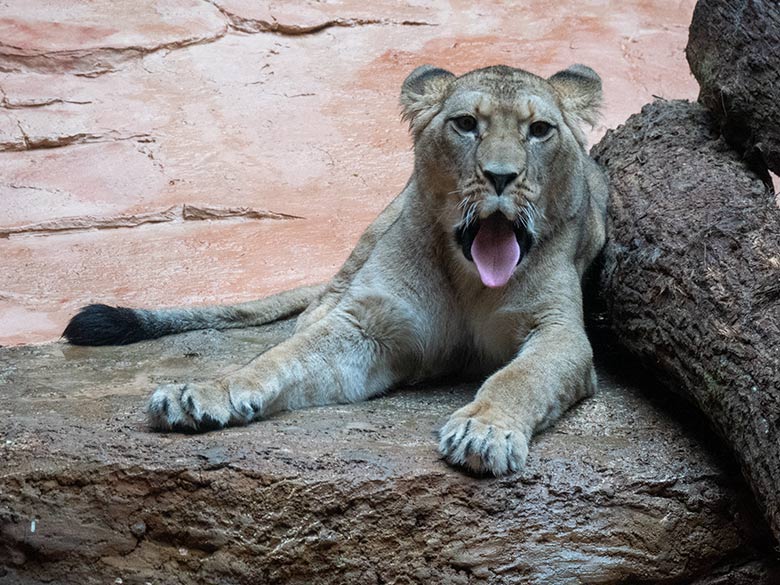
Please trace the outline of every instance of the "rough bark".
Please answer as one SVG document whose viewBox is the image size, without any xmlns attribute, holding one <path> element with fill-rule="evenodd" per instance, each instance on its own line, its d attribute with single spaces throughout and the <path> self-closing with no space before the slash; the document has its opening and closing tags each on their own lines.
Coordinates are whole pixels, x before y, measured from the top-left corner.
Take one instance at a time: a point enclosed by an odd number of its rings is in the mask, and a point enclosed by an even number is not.
<svg viewBox="0 0 780 585">
<path fill-rule="evenodd" d="M 654 102 L 607 136 L 594 149 L 594 155 L 609 171 L 611 183 L 610 238 L 606 247 L 601 291 L 606 305 L 606 320 L 620 344 L 645 361 L 696 403 L 736 454 L 743 471 L 765 511 L 776 538 L 780 538 L 780 212 L 764 184 L 719 137 L 715 120 L 700 105 L 683 102 Z"/>
<path fill-rule="evenodd" d="M 512 478 L 471 479 L 439 460 L 434 433 L 450 412 L 469 401 L 474 385 L 409 388 L 366 403 L 287 413 L 258 424 L 200 435 L 150 433 L 143 421 L 142 403 L 154 383 L 193 375 L 212 377 L 246 361 L 290 333 L 289 323 L 255 331 L 197 332 L 124 347 L 84 348 L 59 344 L 0 350 L 0 582 L 7 585 L 35 583 L 205 583 L 236 584 L 509 583 L 571 585 L 624 583 L 771 584 L 778 577 L 769 533 L 745 483 L 691 410 L 647 399 L 636 386 L 600 367 L 601 390 L 534 442 L 526 471 Z"/>
<path fill-rule="evenodd" d="M 729 143 L 749 160 L 780 174 L 780 4 L 775 0 L 699 0 L 694 11 L 686 53 L 691 69 L 701 88 L 699 99 L 718 118 L 723 135 Z"/>
</svg>

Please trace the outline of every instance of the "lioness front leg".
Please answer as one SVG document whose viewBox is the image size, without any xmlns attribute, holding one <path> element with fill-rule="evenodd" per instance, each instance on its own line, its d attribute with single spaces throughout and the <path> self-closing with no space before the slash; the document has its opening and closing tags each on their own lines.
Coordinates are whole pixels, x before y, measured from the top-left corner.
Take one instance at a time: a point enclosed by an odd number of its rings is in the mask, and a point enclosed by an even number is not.
<svg viewBox="0 0 780 585">
<path fill-rule="evenodd" d="M 409 326 L 409 313 L 398 301 L 377 295 L 349 301 L 346 307 L 333 310 L 329 315 L 253 360 L 248 365 L 221 379 L 212 382 L 185 384 L 166 384 L 158 387 L 150 398 L 147 410 L 151 426 L 158 429 L 201 430 L 248 423 L 282 410 L 337 403 L 355 402 L 383 392 L 406 376 L 411 361 L 408 350 L 414 334 Z"/>
<path fill-rule="evenodd" d="M 531 333 L 515 359 L 486 380 L 471 403 L 455 412 L 440 432 L 440 451 L 449 462 L 480 474 L 487 473 L 498 476 L 517 471 L 524 467 L 531 435 L 556 421 L 562 413 L 579 400 L 595 392 L 596 380 L 592 362 L 592 350 L 581 323 L 568 326 L 561 324 L 540 326 Z"/>
</svg>

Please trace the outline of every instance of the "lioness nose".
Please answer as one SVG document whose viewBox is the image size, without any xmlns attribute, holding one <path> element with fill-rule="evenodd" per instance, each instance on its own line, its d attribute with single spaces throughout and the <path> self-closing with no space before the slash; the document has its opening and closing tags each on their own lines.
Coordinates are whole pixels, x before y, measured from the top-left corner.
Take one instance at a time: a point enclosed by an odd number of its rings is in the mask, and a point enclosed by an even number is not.
<svg viewBox="0 0 780 585">
<path fill-rule="evenodd" d="M 485 170 L 483 172 L 493 185 L 497 195 L 501 195 L 507 185 L 508 185 L 518 177 L 518 173 L 497 173 Z"/>
</svg>

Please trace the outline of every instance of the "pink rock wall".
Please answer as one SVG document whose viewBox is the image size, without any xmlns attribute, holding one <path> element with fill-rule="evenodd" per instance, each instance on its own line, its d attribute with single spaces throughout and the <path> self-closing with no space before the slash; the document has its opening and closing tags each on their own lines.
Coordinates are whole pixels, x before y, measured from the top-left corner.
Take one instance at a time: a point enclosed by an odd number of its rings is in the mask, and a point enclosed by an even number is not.
<svg viewBox="0 0 780 585">
<path fill-rule="evenodd" d="M 400 119 L 396 96 L 403 78 L 418 64 L 432 63 L 458 72 L 502 62 L 547 75 L 578 61 L 592 66 L 603 76 L 606 100 L 603 123 L 590 133 L 593 141 L 655 97 L 695 99 L 698 89 L 683 56 L 694 0 L 546 2 L 534 0 L 512 6 L 502 2 L 278 2 L 273 5 L 245 0 L 135 0 L 76 3 L 65 0 L 14 0 L 0 4 L 0 345 L 51 341 L 59 336 L 69 316 L 81 305 L 96 301 L 146 307 L 244 301 L 297 285 L 325 280 L 335 272 L 366 225 L 401 188 L 411 172 L 410 140 Z"/>
</svg>

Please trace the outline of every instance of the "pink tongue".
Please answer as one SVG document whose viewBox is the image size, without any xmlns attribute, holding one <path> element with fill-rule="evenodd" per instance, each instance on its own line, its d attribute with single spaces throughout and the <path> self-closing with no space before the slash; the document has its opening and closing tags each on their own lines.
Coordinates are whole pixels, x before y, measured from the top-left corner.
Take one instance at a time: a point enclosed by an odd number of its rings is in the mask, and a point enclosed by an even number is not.
<svg viewBox="0 0 780 585">
<path fill-rule="evenodd" d="M 480 222 L 480 226 L 471 248 L 471 253 L 482 281 L 484 285 L 493 288 L 502 287 L 508 282 L 517 265 L 521 251 L 511 224 L 503 215 L 497 213 Z"/>
</svg>

